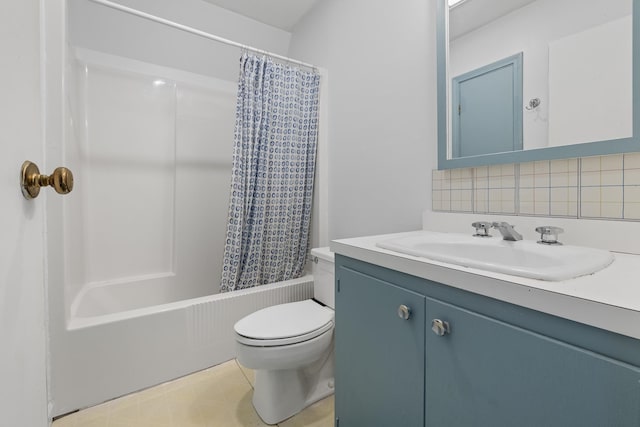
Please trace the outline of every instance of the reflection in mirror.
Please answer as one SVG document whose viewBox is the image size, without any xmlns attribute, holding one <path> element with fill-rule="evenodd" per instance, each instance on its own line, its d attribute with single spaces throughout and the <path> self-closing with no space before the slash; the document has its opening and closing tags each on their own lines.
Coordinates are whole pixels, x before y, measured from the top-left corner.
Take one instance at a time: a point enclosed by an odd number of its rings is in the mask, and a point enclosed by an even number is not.
<svg viewBox="0 0 640 427">
<path fill-rule="evenodd" d="M 522 150 L 522 110 L 519 106 L 522 102 L 522 53 L 517 54 L 456 76 L 452 80 L 452 149 L 453 157 L 463 157 L 512 151 Z M 476 143 L 482 140 L 482 144 Z"/>
<path fill-rule="evenodd" d="M 633 137 L 632 46 L 632 0 L 463 0 L 449 9 L 449 55 L 447 87 L 448 103 L 447 159 L 508 151 L 511 145 L 517 151 L 601 141 L 611 141 Z M 501 83 L 482 71 L 515 55 L 521 55 L 521 88 L 515 80 Z M 502 135 L 513 135 L 513 140 L 503 144 L 496 144 L 495 127 L 503 129 Z M 485 79 L 461 88 L 459 83 L 461 78 L 474 74 Z M 511 74 L 503 71 L 502 76 L 510 78 Z M 521 146 L 516 142 L 521 134 Z"/>
</svg>

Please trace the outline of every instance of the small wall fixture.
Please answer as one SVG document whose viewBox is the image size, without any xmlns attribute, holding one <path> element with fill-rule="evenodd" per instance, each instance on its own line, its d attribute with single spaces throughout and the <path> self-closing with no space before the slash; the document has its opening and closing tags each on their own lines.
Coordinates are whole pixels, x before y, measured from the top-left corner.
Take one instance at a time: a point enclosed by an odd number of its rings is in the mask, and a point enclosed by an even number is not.
<svg viewBox="0 0 640 427">
<path fill-rule="evenodd" d="M 56 168 L 50 176 L 45 175 L 41 175 L 39 169 L 36 164 L 29 161 L 25 161 L 22 166 L 21 171 L 21 187 L 23 196 L 27 199 L 32 199 L 38 196 L 41 187 L 52 186 L 58 194 L 67 194 L 72 191 L 74 182 L 72 171 L 64 167 Z"/>
<path fill-rule="evenodd" d="M 525 106 L 525 109 L 531 111 L 535 109 L 541 104 L 541 100 L 538 98 L 531 98 L 527 106 Z"/>
</svg>

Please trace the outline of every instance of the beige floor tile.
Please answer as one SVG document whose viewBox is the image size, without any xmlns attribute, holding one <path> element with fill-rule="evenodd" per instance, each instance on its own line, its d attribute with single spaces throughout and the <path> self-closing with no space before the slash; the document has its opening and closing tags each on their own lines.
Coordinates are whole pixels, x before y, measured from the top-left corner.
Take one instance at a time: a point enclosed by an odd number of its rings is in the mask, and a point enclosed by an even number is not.
<svg viewBox="0 0 640 427">
<path fill-rule="evenodd" d="M 111 402 L 108 402 L 81 410 L 67 415 L 55 421 L 52 425 L 54 427 L 83 427 L 92 423 L 99 423 L 107 420 L 108 418 Z"/>
<path fill-rule="evenodd" d="M 233 404 L 230 407 L 231 411 L 229 419 L 233 422 L 232 427 L 261 427 L 268 426 L 260 418 L 256 412 L 252 403 L 253 391 L 250 387 L 240 399 L 235 400 Z"/>
<path fill-rule="evenodd" d="M 243 398 L 253 392 L 250 385 L 235 362 L 235 360 L 199 373 L 190 381 L 189 385 L 167 395 L 172 401 L 175 425 L 181 425 L 175 421 L 184 417 L 189 426 L 232 427 L 236 426 L 236 408 L 243 405 Z M 241 426 L 260 425 L 246 417 Z M 252 418 L 258 417 L 253 410 Z"/>
<path fill-rule="evenodd" d="M 224 374 L 225 373 L 236 373 L 238 370 L 237 364 L 234 359 L 228 361 L 223 363 L 201 371 L 187 377 L 195 380 Z"/>
<path fill-rule="evenodd" d="M 137 393 L 139 399 L 144 400 L 153 398 L 165 395 L 177 389 L 184 387 L 186 384 L 185 379 L 190 377 L 189 376 L 180 378 L 146 389 L 141 391 Z"/>
<path fill-rule="evenodd" d="M 76 425 L 79 427 L 110 427 L 106 418 L 100 418 L 89 421 L 81 421 L 83 422 L 78 421 Z"/>
<path fill-rule="evenodd" d="M 334 396 L 332 395 L 306 408 L 298 414 L 279 424 L 279 427 L 334 427 Z"/>
<path fill-rule="evenodd" d="M 236 360 L 236 362 L 238 366 L 241 370 L 251 385 L 253 388 L 255 384 L 255 371 L 251 369 L 247 368 L 243 366 Z"/>
<path fill-rule="evenodd" d="M 256 413 L 251 402 L 253 391 L 252 387 L 254 376 L 252 370 L 241 368 L 235 359 L 225 363 L 185 377 L 66 416 L 53 422 L 53 427 L 262 427 L 266 426 Z M 281 427 L 333 427 L 333 396 L 307 408 L 299 414 L 280 424 Z"/>
<path fill-rule="evenodd" d="M 126 427 L 133 426 L 141 420 L 139 406 L 136 402 L 129 402 L 125 405 L 116 403 L 113 407 L 108 416 L 108 423 L 109 427 Z"/>
<path fill-rule="evenodd" d="M 143 400 L 140 401 L 139 406 L 139 413 L 138 418 L 140 426 L 152 425 L 158 427 L 172 427 L 170 396 L 162 395 L 155 398 Z"/>
<path fill-rule="evenodd" d="M 77 427 L 76 422 L 76 417 L 72 416 L 73 414 L 66 416 L 58 419 L 53 422 L 52 427 Z"/>
<path fill-rule="evenodd" d="M 101 419 L 105 419 L 108 415 L 111 402 L 106 403 L 102 404 L 82 410 L 68 416 L 68 417 L 72 417 L 76 420 L 76 424 L 81 427 L 85 423 L 96 420 Z"/>
</svg>

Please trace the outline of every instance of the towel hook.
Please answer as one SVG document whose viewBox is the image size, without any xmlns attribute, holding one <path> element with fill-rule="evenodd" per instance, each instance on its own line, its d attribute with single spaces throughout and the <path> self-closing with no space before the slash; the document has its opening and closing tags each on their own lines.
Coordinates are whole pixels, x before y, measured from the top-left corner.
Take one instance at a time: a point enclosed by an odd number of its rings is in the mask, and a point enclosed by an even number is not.
<svg viewBox="0 0 640 427">
<path fill-rule="evenodd" d="M 525 109 L 530 111 L 535 109 L 541 104 L 541 100 L 538 98 L 533 98 L 531 100 L 530 98 L 528 105 L 524 107 L 526 108 Z"/>
</svg>

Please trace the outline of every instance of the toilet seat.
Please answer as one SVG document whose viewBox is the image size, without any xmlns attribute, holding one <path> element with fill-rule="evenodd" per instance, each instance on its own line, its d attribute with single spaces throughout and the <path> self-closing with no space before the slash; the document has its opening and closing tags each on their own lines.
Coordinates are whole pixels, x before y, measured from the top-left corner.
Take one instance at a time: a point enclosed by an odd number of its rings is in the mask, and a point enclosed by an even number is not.
<svg viewBox="0 0 640 427">
<path fill-rule="evenodd" d="M 274 339 L 270 340 L 250 338 L 237 334 L 236 335 L 236 341 L 243 344 L 255 347 L 270 347 L 290 345 L 310 340 L 319 336 L 333 328 L 333 321 L 320 328 L 307 334 L 291 337 L 279 339 Z"/>
<path fill-rule="evenodd" d="M 242 319 L 235 324 L 236 340 L 240 343 L 250 346 L 265 347 L 289 345 L 306 341 L 319 336 L 333 328 L 334 312 L 330 308 L 323 306 L 312 300 L 307 300 L 298 302 L 284 304 L 268 307 L 251 314 Z"/>
</svg>

